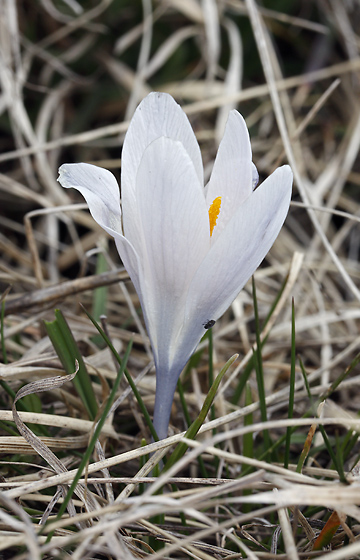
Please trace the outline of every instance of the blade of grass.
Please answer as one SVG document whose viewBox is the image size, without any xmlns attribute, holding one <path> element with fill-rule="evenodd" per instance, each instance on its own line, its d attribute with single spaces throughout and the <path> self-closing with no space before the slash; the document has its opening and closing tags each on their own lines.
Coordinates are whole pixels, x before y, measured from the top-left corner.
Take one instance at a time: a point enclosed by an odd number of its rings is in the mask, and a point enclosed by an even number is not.
<svg viewBox="0 0 360 560">
<path fill-rule="evenodd" d="M 1 337 L 1 347 L 3 359 L 3 363 L 6 364 L 8 363 L 7 354 L 5 343 L 4 325 L 5 311 L 5 293 L 2 298 L 1 305 L 1 321 L 0 325 Z"/>
<path fill-rule="evenodd" d="M 338 388 L 341 383 L 358 364 L 359 364 L 360 360 L 360 353 L 358 353 L 341 375 L 337 378 L 334 381 L 331 385 L 326 391 L 320 398 L 321 401 L 323 401 L 330 397 L 333 392 L 338 389 Z"/>
<path fill-rule="evenodd" d="M 254 458 L 254 449 L 253 432 L 249 432 L 243 435 L 243 454 L 245 457 Z M 250 406 L 253 402 L 250 383 L 247 383 L 245 389 L 245 406 Z M 253 424 L 253 414 L 249 413 L 244 416 L 244 426 L 249 426 Z M 242 468 L 241 475 L 244 476 L 248 475 L 255 470 L 250 466 L 246 466 L 248 467 Z M 242 505 L 242 509 L 245 514 L 250 512 L 252 509 L 252 504 L 246 502 Z M 248 496 L 252 494 L 252 490 L 249 488 L 245 488 L 243 491 L 243 496 Z"/>
<path fill-rule="evenodd" d="M 79 365 L 79 369 L 77 374 L 73 381 L 75 388 L 85 407 L 91 420 L 95 419 L 98 409 L 97 402 L 91 380 L 76 342 L 67 322 L 61 311 L 58 309 L 55 310 L 55 321 L 44 321 L 45 327 L 48 335 L 61 362 L 67 374 L 73 373 L 76 359 Z"/>
<path fill-rule="evenodd" d="M 130 340 L 118 371 L 117 376 L 102 413 L 99 420 L 96 425 L 95 429 L 88 446 L 84 454 L 77 471 L 64 500 L 61 504 L 55 520 L 60 520 L 65 511 L 70 500 L 86 466 L 89 461 L 97 440 L 100 434 L 115 397 L 131 351 L 132 345 L 132 340 Z M 55 531 L 50 531 L 47 538 L 47 542 L 50 541 Z"/>
<path fill-rule="evenodd" d="M 209 328 L 207 333 L 209 345 L 208 348 L 208 368 L 209 386 L 210 388 L 213 384 L 214 380 L 213 357 L 213 339 L 212 328 Z M 210 416 L 211 420 L 215 419 L 215 408 L 213 404 L 210 409 Z M 212 431 L 213 435 L 217 434 L 216 433 L 216 430 Z"/>
<path fill-rule="evenodd" d="M 189 412 L 182 383 L 181 382 L 180 377 L 177 383 L 177 389 L 179 396 L 182 409 L 187 427 L 191 424 L 191 420 Z"/>
<path fill-rule="evenodd" d="M 335 455 L 337 459 L 338 470 L 340 476 L 340 480 L 343 482 L 349 483 L 346 477 L 344 466 L 344 459 L 341 446 L 340 437 L 338 431 L 336 431 L 335 434 L 335 447 L 336 451 Z"/>
<path fill-rule="evenodd" d="M 344 458 L 344 460 L 347 460 L 354 447 L 358 441 L 359 437 L 359 433 L 350 430 L 346 435 L 342 446 L 342 451 Z"/>
<path fill-rule="evenodd" d="M 291 343 L 291 359 L 290 380 L 289 399 L 288 414 L 288 418 L 291 419 L 293 418 L 294 403 L 295 395 L 295 372 L 296 354 L 295 331 L 295 313 L 294 298 L 292 301 L 292 320 Z M 293 432 L 292 427 L 288 427 L 286 431 L 286 442 L 284 462 L 284 468 L 288 469 L 290 452 L 291 436 Z"/>
<path fill-rule="evenodd" d="M 244 456 L 252 458 L 254 457 L 253 434 L 250 432 L 243 435 L 243 452 Z M 253 401 L 252 399 L 251 388 L 249 383 L 246 384 L 245 401 L 245 406 L 251 405 Z M 244 426 L 249 426 L 253 424 L 253 414 L 249 413 L 244 416 Z"/>
<path fill-rule="evenodd" d="M 319 424 L 318 427 L 321 433 L 327 450 L 332 460 L 334 466 L 339 475 L 340 482 L 347 483 L 342 462 L 336 455 L 330 442 L 324 427 L 323 425 Z M 312 410 L 316 409 L 315 408 L 315 404 L 307 378 L 306 372 L 303 363 L 299 357 L 300 366 L 304 381 L 305 386 L 308 394 L 311 405 Z M 318 412 L 314 412 L 315 417 L 319 418 Z M 323 402 L 323 399 L 320 400 Z"/>
<path fill-rule="evenodd" d="M 208 367 L 209 389 L 213 385 L 214 379 L 213 356 L 213 331 L 211 326 L 207 332 L 205 336 L 209 337 L 208 338 Z M 210 408 L 209 415 L 210 419 L 214 421 L 216 415 L 215 407 L 213 403 Z M 218 465 L 219 461 L 217 457 L 214 457 L 214 466 L 217 471 Z M 198 462 L 202 464 L 204 471 L 205 469 L 204 462 L 200 456 L 198 458 Z M 213 436 L 216 435 L 217 431 L 215 427 L 212 431 Z"/>
<path fill-rule="evenodd" d="M 300 472 L 309 453 L 311 446 L 312 440 L 318 425 L 314 424 L 310 428 L 304 444 L 304 446 L 296 468 L 296 472 Z M 299 361 L 304 381 L 305 386 L 311 405 L 311 410 L 306 413 L 301 417 L 305 418 L 313 415 L 318 417 L 316 413 L 316 405 L 314 402 L 303 363 L 299 356 Z M 279 438 L 273 443 L 271 448 L 267 450 L 258 457 L 259 460 L 265 460 L 267 456 L 275 450 L 281 447 L 286 440 L 287 433 Z M 350 438 L 349 449 L 346 447 L 346 452 L 341 453 L 345 461 L 347 455 L 358 440 L 358 435 L 351 432 L 345 435 L 343 446 L 343 448 Z M 347 376 L 357 363 L 357 356 L 351 363 L 349 367 L 346 370 Z M 335 388 L 339 386 L 338 379 L 342 381 L 345 377 L 343 372 L 335 382 L 331 385 Z M 243 471 L 243 475 L 247 474 L 251 472 L 249 467 Z M 296 430 L 296 428 L 290 428 L 291 432 L 291 436 Z M 354 466 L 357 463 L 358 459 L 354 462 Z M 316 404 L 320 404 L 318 400 Z"/>
<path fill-rule="evenodd" d="M 141 470 L 149 459 L 149 455 L 143 455 L 145 456 L 140 456 L 139 461 L 139 470 Z M 143 494 L 145 490 L 145 486 L 144 483 L 139 483 L 138 489 L 139 493 L 139 494 Z M 141 438 L 140 447 L 144 448 L 147 444 L 146 440 L 145 438 Z"/>
<path fill-rule="evenodd" d="M 190 426 L 191 422 L 190 414 L 189 413 L 184 392 L 183 386 L 180 379 L 179 379 L 177 384 L 177 388 L 180 399 L 181 404 L 185 418 L 185 420 L 187 428 Z M 198 461 L 202 477 L 207 478 L 208 474 L 206 470 L 204 462 L 201 456 L 199 456 Z"/>
<path fill-rule="evenodd" d="M 216 395 L 217 390 L 222 379 L 229 368 L 237 358 L 237 353 L 228 360 L 219 373 L 209 391 L 205 399 L 204 403 L 198 416 L 188 429 L 185 435 L 186 439 L 195 439 L 196 435 L 203 424 Z M 164 467 L 164 470 L 167 470 L 173 465 L 184 455 L 188 447 L 186 443 L 180 442 L 177 446 Z"/>
<path fill-rule="evenodd" d="M 314 543 L 313 547 L 313 551 L 318 551 L 329 545 L 333 537 L 340 526 L 341 525 L 341 521 L 336 511 L 334 511 L 329 518 Z"/>
<path fill-rule="evenodd" d="M 253 300 L 254 306 L 255 324 L 256 344 L 256 348 L 254 352 L 254 360 L 258 390 L 260 411 L 262 422 L 267 423 L 267 414 L 266 399 L 264 381 L 264 377 L 262 361 L 260 330 L 256 292 L 255 281 L 253 276 L 252 278 Z M 266 428 L 263 432 L 265 450 L 271 449 L 272 443 L 269 432 Z"/>
<path fill-rule="evenodd" d="M 289 279 L 289 274 L 287 274 L 271 306 L 262 326 L 261 332 L 262 332 L 270 319 L 277 306 L 280 299 L 285 289 L 287 283 Z"/>
<path fill-rule="evenodd" d="M 37 410 L 33 407 L 29 407 L 28 404 L 29 402 L 31 405 L 31 400 L 24 398 L 18 401 L 18 409 L 25 412 L 34 412 Z M 32 425 L 32 429 L 36 434 L 43 435 L 49 438 L 50 432 L 46 426 L 36 425 Z M 13 401 L 15 400 L 16 394 L 8 384 L 4 381 L 0 380 L 0 386 L 3 388 Z M 9 425 L 13 425 L 11 422 Z M 18 435 L 18 432 L 15 433 Z"/>
<path fill-rule="evenodd" d="M 231 399 L 231 403 L 235 405 L 238 404 L 245 387 L 254 368 L 254 357 L 252 356 L 249 360 L 239 378 L 239 380 L 233 395 Z"/>
<path fill-rule="evenodd" d="M 126 368 L 124 370 L 124 374 L 128 382 L 131 387 L 135 397 L 141 410 L 143 414 L 152 436 L 156 442 L 159 439 L 153 426 L 150 416 L 138 390 L 131 376 Z M 121 366 L 122 360 L 117 352 L 114 347 L 111 341 L 104 331 L 97 322 L 82 305 L 84 311 L 99 333 L 107 345 L 117 361 Z"/>
<path fill-rule="evenodd" d="M 248 362 L 245 368 L 240 377 L 236 388 L 231 399 L 232 404 L 237 405 L 240 399 L 245 387 L 248 380 L 254 367 L 254 360 L 252 356 Z M 261 331 L 264 329 L 271 317 L 283 293 L 287 283 L 288 279 L 288 275 L 287 275 L 279 291 L 276 296 L 264 321 Z M 261 350 L 267 340 L 268 335 L 261 341 Z"/>
<path fill-rule="evenodd" d="M 92 314 L 95 320 L 99 321 L 101 316 L 106 315 L 108 295 L 108 287 L 104 285 L 97 288 L 93 290 L 92 297 Z M 101 250 L 97 255 L 96 268 L 96 275 L 99 275 L 108 271 L 107 261 L 104 254 Z M 99 346 L 103 343 L 102 336 L 96 335 L 92 338 L 92 342 Z"/>
<path fill-rule="evenodd" d="M 344 371 L 339 377 L 335 379 L 327 391 L 320 397 L 321 401 L 325 400 L 325 399 L 330 397 L 333 392 L 338 388 L 340 384 L 358 364 L 360 360 L 360 353 L 355 356 L 355 357 Z M 358 434 L 353 432 L 351 429 L 346 434 L 344 438 L 343 442 L 341 446 L 342 455 L 345 461 L 349 456 L 358 440 Z M 360 414 L 358 412 L 358 417 Z"/>
<path fill-rule="evenodd" d="M 6 421 L 0 421 L 0 429 L 3 430 L 10 435 L 18 437 L 19 435 L 19 433 L 14 426 L 15 426 L 14 423 Z"/>
<path fill-rule="evenodd" d="M 310 451 L 314 435 L 315 435 L 316 430 L 317 426 L 316 424 L 312 424 L 309 430 L 299 459 L 297 464 L 296 471 L 296 472 L 301 473 L 306 459 Z"/>
<path fill-rule="evenodd" d="M 3 363 L 6 364 L 8 363 L 7 354 L 5 344 L 4 326 L 5 310 L 5 301 L 6 297 L 10 291 L 10 286 L 5 291 L 1 298 L 1 311 L 0 326 L 1 346 L 3 358 Z M 4 390 L 8 394 L 12 401 L 14 401 L 16 394 L 14 390 L 4 381 L 0 379 L 0 385 Z M 23 411 L 29 412 L 33 412 L 33 409 L 29 408 L 25 402 L 19 401 L 18 408 Z M 48 436 L 49 434 L 48 430 L 42 426 L 38 426 L 37 431 L 42 434 Z M 15 435 L 18 435 L 17 431 Z"/>
<path fill-rule="evenodd" d="M 94 318 L 98 321 L 101 315 L 106 314 L 106 309 L 108 289 L 107 286 L 101 286 L 93 290 L 92 297 L 92 314 Z M 108 270 L 107 262 L 104 254 L 101 250 L 97 255 L 96 270 L 96 275 L 109 271 Z"/>
</svg>

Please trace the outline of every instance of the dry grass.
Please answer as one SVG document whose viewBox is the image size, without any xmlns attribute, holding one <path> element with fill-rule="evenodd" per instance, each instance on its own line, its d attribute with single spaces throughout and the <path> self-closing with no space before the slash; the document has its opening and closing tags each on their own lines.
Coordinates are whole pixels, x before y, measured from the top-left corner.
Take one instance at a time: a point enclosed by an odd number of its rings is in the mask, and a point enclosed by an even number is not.
<svg viewBox="0 0 360 560">
<path fill-rule="evenodd" d="M 291 297 L 295 299 L 297 352 L 305 366 L 315 405 L 359 353 L 360 168 L 357 159 L 360 142 L 360 10 L 356 1 L 324 0 L 290 3 L 285 14 L 280 1 L 261 8 L 254 0 L 136 0 L 11 2 L 0 0 L 0 110 L 2 131 L 0 161 L 0 281 L 5 300 L 2 340 L 0 434 L 1 463 L 0 557 L 22 559 L 84 559 L 171 558 L 219 559 L 324 558 L 328 560 L 360 558 L 360 496 L 357 435 L 359 428 L 359 372 L 355 367 L 318 409 L 318 418 L 310 404 L 298 360 L 296 366 L 294 418 L 288 418 L 291 353 Z M 53 320 L 53 309 L 60 306 L 85 358 L 99 404 L 105 402 L 117 373 L 109 349 L 99 347 L 95 329 L 79 307 L 106 311 L 108 333 L 121 355 L 131 337 L 135 340 L 128 367 L 151 414 L 153 406 L 155 379 L 147 337 L 142 324 L 137 297 L 119 262 L 114 246 L 92 220 L 76 193 L 63 191 L 56 181 L 58 167 L 62 162 L 89 161 L 118 172 L 122 139 L 136 104 L 151 90 L 168 91 L 185 107 L 199 140 L 208 176 L 229 109 L 237 107 L 245 117 L 251 132 L 254 160 L 263 178 L 284 162 L 290 162 L 295 176 L 293 202 L 284 228 L 266 260 L 255 276 L 260 317 L 263 322 L 286 277 L 285 289 L 262 336 L 268 336 L 262 350 L 268 421 L 261 421 L 255 372 L 236 404 L 233 397 L 256 344 L 251 286 L 247 286 L 213 329 L 213 361 L 216 372 L 235 352 L 241 355 L 219 390 L 212 419 L 205 423 L 196 441 L 188 441 L 189 451 L 174 467 L 156 477 L 154 467 L 184 436 L 185 424 L 179 398 L 175 398 L 171 427 L 173 435 L 160 443 L 152 443 L 146 424 L 128 385 L 122 382 L 114 410 L 106 421 L 91 460 L 61 520 L 54 519 L 94 430 L 44 331 L 43 320 Z M 187 406 L 192 419 L 196 417 L 208 389 L 208 345 L 203 341 L 201 357 L 184 379 Z M 284 465 L 285 443 L 269 454 L 264 447 L 264 431 L 277 443 L 293 427 L 288 467 Z M 316 545 L 320 531 L 335 518 L 333 536 L 324 547 Z M 318 426 L 322 425 L 345 476 L 336 469 Z M 5 385 L 27 404 L 26 412 L 4 390 Z M 309 455 L 299 473 L 295 469 L 306 444 Z M 47 539 L 49 520 L 54 520 L 52 538 Z"/>
</svg>

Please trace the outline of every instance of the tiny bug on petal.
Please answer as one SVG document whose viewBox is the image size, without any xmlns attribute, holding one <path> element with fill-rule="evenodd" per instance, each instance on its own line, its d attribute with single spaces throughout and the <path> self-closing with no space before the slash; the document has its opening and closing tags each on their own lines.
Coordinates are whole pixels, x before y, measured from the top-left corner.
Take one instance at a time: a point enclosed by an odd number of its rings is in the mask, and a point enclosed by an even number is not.
<svg viewBox="0 0 360 560">
<path fill-rule="evenodd" d="M 205 329 L 209 329 L 209 328 L 213 327 L 214 323 L 215 325 L 215 320 L 210 320 L 206 322 L 203 325 Z"/>
</svg>

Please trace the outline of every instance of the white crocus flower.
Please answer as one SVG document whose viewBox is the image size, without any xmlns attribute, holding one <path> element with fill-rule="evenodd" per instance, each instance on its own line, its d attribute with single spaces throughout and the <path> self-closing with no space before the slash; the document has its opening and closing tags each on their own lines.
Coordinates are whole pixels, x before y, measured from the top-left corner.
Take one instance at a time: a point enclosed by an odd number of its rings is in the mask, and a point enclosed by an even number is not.
<svg viewBox="0 0 360 560">
<path fill-rule="evenodd" d="M 156 389 L 154 423 L 159 438 L 166 437 L 174 393 L 179 375 L 205 332 L 225 311 L 265 257 L 279 233 L 289 209 L 293 173 L 288 165 L 281 166 L 255 190 L 258 174 L 253 164 L 249 135 L 244 119 L 236 110 L 231 111 L 217 155 L 210 180 L 205 189 L 203 185 L 203 167 L 199 146 L 186 115 L 169 94 L 151 93 L 139 105 L 132 119 L 123 145 L 121 175 L 121 199 L 118 185 L 112 173 L 99 167 L 83 163 L 61 165 L 59 180 L 63 187 L 78 189 L 87 201 L 92 216 L 114 239 L 121 258 L 134 284 L 140 300 L 153 351 L 156 369 Z"/>
</svg>

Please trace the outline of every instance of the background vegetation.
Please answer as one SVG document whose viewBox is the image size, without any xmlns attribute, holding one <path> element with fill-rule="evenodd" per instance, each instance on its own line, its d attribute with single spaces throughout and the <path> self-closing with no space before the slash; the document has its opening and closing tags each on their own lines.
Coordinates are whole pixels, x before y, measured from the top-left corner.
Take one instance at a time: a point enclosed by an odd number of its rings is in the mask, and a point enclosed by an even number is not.
<svg viewBox="0 0 360 560">
<path fill-rule="evenodd" d="M 0 282 L 2 291 L 0 389 L 0 558 L 58 559 L 189 558 L 203 559 L 324 558 L 331 560 L 360 557 L 359 423 L 359 262 L 360 170 L 357 158 L 360 144 L 360 5 L 354 0 L 245 1 L 237 0 L 0 0 Z M 56 181 L 58 167 L 63 162 L 88 161 L 111 169 L 119 179 L 122 140 L 136 105 L 152 89 L 171 93 L 187 112 L 199 141 L 208 178 L 229 109 L 238 108 L 249 125 L 255 162 L 263 179 L 282 163 L 289 162 L 295 174 L 293 201 L 286 224 L 267 258 L 255 275 L 256 298 L 250 282 L 199 348 L 182 377 L 171 418 L 171 438 L 153 444 L 142 406 L 152 415 L 156 381 L 138 299 L 112 243 L 92 219 L 78 193 L 63 190 Z M 188 453 L 174 461 L 173 448 L 200 410 L 213 379 L 233 354 L 240 356 L 227 372 L 197 439 L 187 441 Z M 118 357 L 110 349 L 81 306 L 100 322 Z M 134 341 L 126 364 L 126 349 L 130 340 Z M 80 370 L 74 379 L 75 359 Z"/>
</svg>

